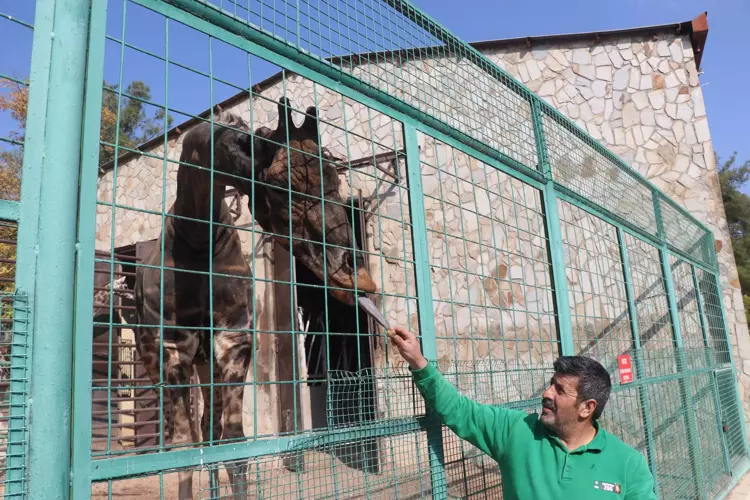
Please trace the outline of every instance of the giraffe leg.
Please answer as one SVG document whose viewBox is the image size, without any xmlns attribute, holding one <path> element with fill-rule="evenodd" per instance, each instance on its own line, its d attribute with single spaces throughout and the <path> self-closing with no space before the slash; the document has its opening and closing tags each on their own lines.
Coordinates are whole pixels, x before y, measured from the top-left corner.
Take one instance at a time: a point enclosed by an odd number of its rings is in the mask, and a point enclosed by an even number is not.
<svg viewBox="0 0 750 500">
<path fill-rule="evenodd" d="M 223 383 L 228 385 L 222 386 L 223 418 L 223 440 L 237 440 L 244 437 L 242 418 L 243 414 L 243 405 L 244 385 L 252 354 L 252 339 L 250 334 L 242 332 L 228 332 L 224 331 L 217 334 L 215 338 L 215 352 Z M 235 500 L 236 499 L 245 499 L 247 494 L 247 466 L 245 461 L 240 464 L 226 467 Z M 248 324 L 243 328 L 249 328 Z"/>
<path fill-rule="evenodd" d="M 213 383 L 210 376 L 210 364 L 200 365 L 196 367 L 200 381 L 203 401 L 203 409 L 201 423 L 202 440 L 204 444 L 221 439 L 222 425 L 221 420 L 223 404 L 222 403 L 222 391 L 217 387 L 205 385 L 220 382 L 220 371 L 216 363 L 214 363 L 214 372 Z M 215 468 L 211 468 L 209 475 L 209 480 L 210 498 L 220 498 L 219 470 Z M 211 394 L 213 391 L 213 406 L 211 406 Z M 213 426 L 210 417 L 213 413 Z"/>
<path fill-rule="evenodd" d="M 171 386 L 169 391 L 172 404 L 173 428 L 172 445 L 178 445 L 192 443 L 196 443 L 198 439 L 194 427 L 191 423 L 190 400 L 190 391 L 189 385 L 192 372 L 192 363 L 198 344 L 196 336 L 193 342 L 191 336 L 186 335 L 183 342 L 165 342 L 164 351 L 164 367 L 166 383 Z M 178 474 L 179 487 L 178 492 L 178 500 L 193 500 L 192 489 L 193 470 L 181 470 Z"/>
<path fill-rule="evenodd" d="M 188 386 L 192 372 L 192 363 L 198 347 L 198 336 L 195 332 L 172 331 L 178 337 L 159 343 L 159 332 L 145 328 L 137 332 L 137 348 L 143 365 L 153 383 L 159 383 L 161 374 L 164 373 L 164 380 L 169 387 L 163 388 L 165 398 L 163 411 L 166 418 L 170 412 L 172 416 L 165 423 L 165 433 L 171 431 L 172 444 L 185 444 L 197 441 L 197 436 L 191 423 L 190 408 L 190 390 Z M 178 493 L 179 500 L 192 500 L 192 471 L 178 471 L 179 488 Z M 163 366 L 160 367 L 159 345 L 163 353 Z"/>
</svg>

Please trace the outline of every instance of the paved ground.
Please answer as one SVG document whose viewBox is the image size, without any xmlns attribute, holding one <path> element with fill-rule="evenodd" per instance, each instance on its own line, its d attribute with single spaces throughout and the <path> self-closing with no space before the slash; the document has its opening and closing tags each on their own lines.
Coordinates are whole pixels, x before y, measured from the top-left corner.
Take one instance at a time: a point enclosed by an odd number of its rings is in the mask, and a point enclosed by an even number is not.
<svg viewBox="0 0 750 500">
<path fill-rule="evenodd" d="M 745 500 L 750 499 L 750 471 L 744 475 L 744 476 L 740 483 L 731 491 L 727 497 L 727 500 Z"/>
</svg>

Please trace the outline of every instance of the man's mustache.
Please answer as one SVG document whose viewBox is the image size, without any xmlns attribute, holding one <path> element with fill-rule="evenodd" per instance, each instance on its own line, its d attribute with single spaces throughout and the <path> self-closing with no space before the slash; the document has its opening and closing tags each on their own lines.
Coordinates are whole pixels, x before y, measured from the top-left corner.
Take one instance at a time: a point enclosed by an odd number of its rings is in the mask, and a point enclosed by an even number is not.
<svg viewBox="0 0 750 500">
<path fill-rule="evenodd" d="M 542 406 L 554 412 L 555 410 L 555 406 L 552 400 L 548 398 L 543 398 L 542 402 Z"/>
</svg>

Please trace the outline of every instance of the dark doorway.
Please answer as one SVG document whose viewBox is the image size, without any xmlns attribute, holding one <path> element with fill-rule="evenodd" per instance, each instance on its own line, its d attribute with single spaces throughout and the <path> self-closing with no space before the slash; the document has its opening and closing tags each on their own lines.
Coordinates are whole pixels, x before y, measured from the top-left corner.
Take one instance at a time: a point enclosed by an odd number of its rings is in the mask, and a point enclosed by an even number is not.
<svg viewBox="0 0 750 500">
<path fill-rule="evenodd" d="M 305 347 L 310 395 L 312 427 L 316 429 L 328 429 L 359 426 L 375 419 L 375 394 L 370 369 L 373 365 L 373 343 L 371 319 L 360 309 L 346 305 L 336 300 L 323 287 L 323 282 L 303 265 L 295 261 L 295 272 L 297 303 L 302 313 L 301 317 L 307 332 Z M 342 461 L 351 467 L 378 473 L 379 465 L 376 440 L 366 440 L 332 450 Z M 353 215 L 351 208 L 346 210 L 349 221 L 353 228 L 358 251 L 366 248 L 365 213 L 355 200 Z M 365 266 L 369 264 L 365 255 Z"/>
</svg>

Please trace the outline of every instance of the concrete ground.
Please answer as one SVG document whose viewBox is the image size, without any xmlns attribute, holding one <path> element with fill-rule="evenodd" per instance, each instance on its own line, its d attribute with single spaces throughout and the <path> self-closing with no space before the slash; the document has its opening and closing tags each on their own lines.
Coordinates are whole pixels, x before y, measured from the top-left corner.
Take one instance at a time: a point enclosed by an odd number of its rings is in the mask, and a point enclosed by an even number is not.
<svg viewBox="0 0 750 500">
<path fill-rule="evenodd" d="M 726 500 L 745 500 L 750 499 L 750 470 L 744 476 L 738 485 L 730 492 L 726 498 Z"/>
</svg>

